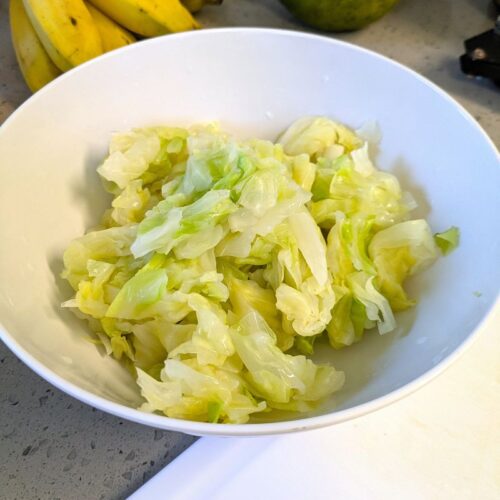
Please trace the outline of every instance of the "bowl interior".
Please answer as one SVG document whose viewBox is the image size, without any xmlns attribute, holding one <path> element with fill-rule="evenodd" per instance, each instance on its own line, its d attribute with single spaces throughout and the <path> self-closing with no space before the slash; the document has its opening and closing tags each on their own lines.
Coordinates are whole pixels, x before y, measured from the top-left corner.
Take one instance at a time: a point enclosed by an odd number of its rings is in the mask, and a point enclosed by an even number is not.
<svg viewBox="0 0 500 500">
<path fill-rule="evenodd" d="M 83 399 L 102 407 L 93 395 L 133 408 L 141 399 L 128 373 L 86 340 L 86 325 L 59 306 L 72 292 L 58 276 L 62 268 L 61 255 L 68 242 L 96 222 L 109 202 L 94 171 L 105 154 L 111 132 L 153 124 L 189 125 L 196 122 L 217 120 L 234 135 L 273 138 L 296 118 L 312 114 L 327 115 L 354 127 L 375 119 L 384 133 L 377 160 L 381 167 L 395 173 L 421 204 L 416 214 L 426 216 L 436 232 L 454 225 L 461 227 L 460 248 L 411 282 L 411 292 L 419 300 L 416 309 L 398 315 L 399 330 L 381 337 L 373 332 L 360 344 L 340 352 L 320 349 L 317 356 L 346 371 L 347 385 L 321 412 L 348 410 L 384 396 L 424 375 L 465 342 L 495 301 L 500 280 L 499 251 L 499 172 L 497 151 L 477 125 L 453 100 L 417 75 L 371 52 L 320 37 L 267 30 L 211 30 L 150 40 L 100 58 L 70 72 L 34 96 L 6 122 L 0 131 L 0 226 L 3 234 L 0 249 L 0 316 L 5 341 L 45 376 L 53 373 L 64 389 L 75 394 L 75 387 L 89 392 Z M 149 415 L 137 412 L 128 414 L 129 418 L 152 424 Z M 153 422 L 166 428 L 181 428 L 167 418 Z M 199 424 L 187 423 L 183 430 L 198 432 Z"/>
</svg>

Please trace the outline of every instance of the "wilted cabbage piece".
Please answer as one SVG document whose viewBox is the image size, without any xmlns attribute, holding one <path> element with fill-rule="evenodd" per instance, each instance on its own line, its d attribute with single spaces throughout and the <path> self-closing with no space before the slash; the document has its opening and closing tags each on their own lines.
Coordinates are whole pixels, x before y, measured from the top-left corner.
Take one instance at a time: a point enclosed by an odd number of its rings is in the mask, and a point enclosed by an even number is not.
<svg viewBox="0 0 500 500">
<path fill-rule="evenodd" d="M 135 376 L 145 402 L 140 409 L 173 417 L 209 422 L 245 423 L 252 414 L 272 410 L 309 411 L 343 386 L 344 376 L 330 365 L 317 365 L 310 359 L 316 343 L 326 338 L 335 350 L 360 341 L 365 331 L 374 328 L 384 335 L 396 327 L 394 312 L 414 305 L 403 289 L 407 278 L 430 265 L 441 253 L 447 253 L 459 243 L 456 227 L 434 236 L 425 220 L 411 220 L 411 211 L 416 205 L 411 196 L 403 191 L 394 175 L 377 170 L 371 158 L 369 142 L 379 141 L 380 131 L 372 122 L 356 132 L 325 117 L 307 117 L 298 120 L 274 143 L 262 140 L 237 141 L 212 125 L 189 128 L 150 127 L 112 136 L 109 155 L 97 170 L 114 198 L 98 229 L 72 241 L 64 254 L 64 276 L 75 290 L 75 297 L 62 304 L 85 316 L 106 353 L 127 363 Z"/>
<path fill-rule="evenodd" d="M 447 230 L 443 232 L 435 234 L 434 238 L 437 245 L 440 249 L 444 256 L 452 251 L 458 246 L 460 238 L 460 230 L 456 227 L 452 227 Z"/>
</svg>

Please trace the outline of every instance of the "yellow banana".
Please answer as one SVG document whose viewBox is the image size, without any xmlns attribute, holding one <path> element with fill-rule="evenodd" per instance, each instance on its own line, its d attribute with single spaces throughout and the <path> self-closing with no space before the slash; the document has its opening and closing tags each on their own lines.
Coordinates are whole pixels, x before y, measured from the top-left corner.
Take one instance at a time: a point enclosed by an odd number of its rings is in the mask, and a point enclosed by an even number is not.
<svg viewBox="0 0 500 500">
<path fill-rule="evenodd" d="M 82 0 L 23 0 L 26 11 L 42 43 L 50 57 L 59 69 L 65 71 L 102 53 L 102 44 L 97 28 L 88 10 Z"/>
<path fill-rule="evenodd" d="M 101 38 L 103 49 L 106 52 L 122 47 L 135 42 L 135 38 L 131 33 L 104 14 L 90 3 L 84 2 L 89 11 L 96 25 Z"/>
<path fill-rule="evenodd" d="M 181 4 L 179 0 L 90 0 L 91 3 L 117 22 L 131 31 L 138 34 L 148 37 L 159 36 L 167 33 L 185 31 L 199 27 L 197 21 L 193 18 L 188 10 Z"/>
<path fill-rule="evenodd" d="M 11 35 L 16 55 L 21 71 L 26 82 L 31 91 L 35 92 L 52 80 L 61 74 L 61 71 L 57 68 L 49 57 L 38 37 L 25 11 L 22 0 L 10 0 L 9 10 L 10 16 Z"/>
<path fill-rule="evenodd" d="M 224 1 L 222 0 L 181 0 L 183 4 L 191 13 L 195 13 L 202 9 L 205 5 L 219 5 Z"/>
</svg>

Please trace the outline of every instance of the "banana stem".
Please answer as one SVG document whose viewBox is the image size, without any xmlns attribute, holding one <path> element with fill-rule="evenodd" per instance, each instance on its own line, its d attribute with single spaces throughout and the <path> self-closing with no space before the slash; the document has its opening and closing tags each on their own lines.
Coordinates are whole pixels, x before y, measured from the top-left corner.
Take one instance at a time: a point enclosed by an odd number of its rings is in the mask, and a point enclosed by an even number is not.
<svg viewBox="0 0 500 500">
<path fill-rule="evenodd" d="M 185 7 L 192 13 L 198 12 L 200 10 L 206 5 L 218 5 L 222 4 L 223 0 L 181 0 Z"/>
</svg>

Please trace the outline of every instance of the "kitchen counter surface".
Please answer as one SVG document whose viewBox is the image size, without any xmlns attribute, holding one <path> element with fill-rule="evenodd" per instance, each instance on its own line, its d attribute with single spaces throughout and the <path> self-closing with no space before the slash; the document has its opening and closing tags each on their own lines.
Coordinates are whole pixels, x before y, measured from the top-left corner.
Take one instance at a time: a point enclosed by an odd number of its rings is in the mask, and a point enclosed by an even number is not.
<svg viewBox="0 0 500 500">
<path fill-rule="evenodd" d="M 0 345 L 0 472 L 2 486 L 0 497 L 7 499 L 123 499 L 191 444 L 195 438 L 175 433 L 156 430 L 121 420 L 80 403 L 51 386 L 32 372 L 13 356 L 4 346 Z M 409 66 L 439 85 L 459 101 L 480 123 L 496 144 L 500 144 L 500 107 L 499 90 L 489 81 L 477 81 L 464 77 L 459 71 L 457 57 L 463 52 L 463 40 L 491 28 L 493 19 L 488 0 L 401 0 L 400 4 L 386 17 L 363 31 L 335 36 L 341 39 L 372 49 Z M 256 26 L 303 30 L 280 5 L 277 0 L 225 0 L 225 5 L 215 8 L 207 8 L 199 17 L 206 26 Z M 0 124 L 30 95 L 16 65 L 8 29 L 8 0 L 0 0 Z"/>
</svg>

